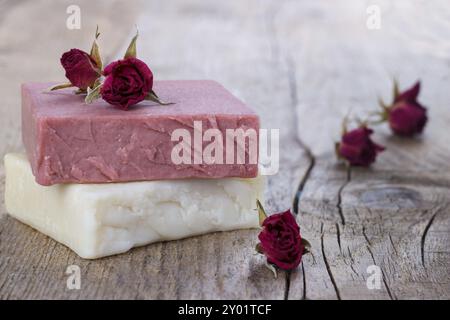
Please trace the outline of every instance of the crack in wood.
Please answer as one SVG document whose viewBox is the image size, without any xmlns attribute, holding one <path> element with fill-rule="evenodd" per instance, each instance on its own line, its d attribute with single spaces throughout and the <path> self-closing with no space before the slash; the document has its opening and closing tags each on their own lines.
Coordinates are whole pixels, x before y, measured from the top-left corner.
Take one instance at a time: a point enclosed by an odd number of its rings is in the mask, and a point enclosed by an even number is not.
<svg viewBox="0 0 450 320">
<path fill-rule="evenodd" d="M 347 245 L 348 258 L 349 256 L 350 261 L 351 262 L 347 263 L 347 256 L 346 258 L 344 253 L 344 263 L 347 265 L 349 265 L 353 273 L 357 275 L 359 278 L 359 274 L 356 270 L 354 266 L 355 262 L 355 261 L 352 254 L 351 253 L 350 249 Z M 352 278 L 353 280 L 353 275 Z"/>
<path fill-rule="evenodd" d="M 306 278 L 304 265 L 302 262 L 302 271 L 303 283 L 303 287 L 302 300 L 306 300 L 307 299 L 306 294 Z"/>
<path fill-rule="evenodd" d="M 388 233 L 388 237 L 391 244 L 393 248 L 395 254 L 398 255 L 398 253 L 392 238 L 391 233 Z"/>
<path fill-rule="evenodd" d="M 293 210 L 295 214 L 299 214 L 299 204 L 302 193 L 307 182 L 315 165 L 316 161 L 315 157 L 310 149 L 303 141 L 299 136 L 299 129 L 298 124 L 297 117 L 293 117 L 294 124 L 293 125 L 295 134 L 295 141 L 304 152 L 309 161 L 309 164 L 297 188 L 294 199 L 293 204 Z M 295 73 L 296 67 L 295 63 L 292 58 L 288 56 L 285 59 L 287 67 L 287 74 L 291 99 L 291 106 L 294 110 L 294 114 L 298 113 L 297 103 L 298 105 L 297 84 L 297 78 Z"/>
<path fill-rule="evenodd" d="M 382 280 L 386 289 L 387 293 L 391 300 L 397 300 L 395 296 L 391 291 L 391 290 L 386 280 L 385 272 L 381 266 L 378 267 L 380 268 L 382 275 Z M 374 257 L 374 255 L 370 247 L 371 246 L 366 246 L 367 249 L 373 261 L 374 265 L 378 266 L 378 265 Z"/>
<path fill-rule="evenodd" d="M 348 254 L 352 263 L 356 262 L 355 261 L 349 247 L 347 245 L 347 248 Z"/>
<path fill-rule="evenodd" d="M 341 300 L 341 297 L 338 286 L 337 285 L 333 275 L 331 271 L 331 268 L 327 259 L 324 248 L 324 242 L 323 237 L 324 239 L 324 233 L 322 233 L 321 238 L 321 245 L 322 257 L 326 267 L 327 272 L 329 276 L 331 282 L 333 286 L 338 300 Z"/>
<path fill-rule="evenodd" d="M 366 233 L 366 229 L 365 226 L 362 226 L 362 233 L 366 241 L 369 245 L 370 246 L 372 246 L 372 244 Z"/>
<path fill-rule="evenodd" d="M 436 217 L 440 210 L 439 208 L 430 218 L 427 223 L 422 234 L 421 239 L 421 259 L 422 265 L 425 269 L 426 268 L 425 261 L 425 243 L 428 232 Z"/>
<path fill-rule="evenodd" d="M 286 274 L 285 281 L 285 285 L 284 300 L 288 300 L 290 285 L 291 272 L 292 273 L 290 270 L 285 272 Z"/>
<path fill-rule="evenodd" d="M 354 274 L 355 273 L 358 277 L 359 275 L 359 274 L 355 269 L 352 263 L 351 262 L 350 267 Z"/>
<path fill-rule="evenodd" d="M 298 185 L 293 201 L 292 205 L 294 214 L 297 215 L 299 212 L 299 204 L 303 189 L 307 182 L 315 165 L 315 158 L 310 149 L 302 140 L 299 136 L 299 130 L 297 121 L 297 117 L 293 117 L 293 126 L 295 134 L 295 141 L 299 146 L 305 153 L 309 161 L 309 164 L 306 171 Z M 289 90 L 291 99 L 291 106 L 294 110 L 295 115 L 298 112 L 297 109 L 298 98 L 297 93 L 297 81 L 295 71 L 295 65 L 292 59 L 286 56 L 287 74 L 289 86 Z M 291 273 L 289 272 L 286 277 L 285 301 L 289 296 L 290 283 L 291 277 Z M 305 271 L 302 263 L 302 271 L 303 281 L 304 287 L 303 298 L 306 298 L 306 288 Z"/>
<path fill-rule="evenodd" d="M 337 242 L 339 247 L 339 251 L 342 253 L 341 243 L 340 234 L 340 230 L 339 225 L 338 223 L 334 224 L 336 225 L 336 230 Z"/>
<path fill-rule="evenodd" d="M 299 204 L 301 196 L 307 181 L 309 179 L 313 169 L 315 166 L 315 158 L 308 147 L 304 145 L 301 141 L 299 141 L 306 154 L 309 159 L 310 162 L 308 167 L 301 181 L 300 182 L 295 195 L 293 203 L 293 209 L 295 214 L 299 214 Z"/>
<path fill-rule="evenodd" d="M 338 200 L 336 206 L 338 210 L 338 212 L 340 216 L 342 225 L 345 226 L 346 223 L 345 218 L 343 211 L 342 204 L 342 195 L 343 191 L 348 184 L 350 183 L 351 179 L 351 167 L 349 166 L 347 167 L 346 176 L 346 180 L 340 187 L 338 191 Z"/>
</svg>

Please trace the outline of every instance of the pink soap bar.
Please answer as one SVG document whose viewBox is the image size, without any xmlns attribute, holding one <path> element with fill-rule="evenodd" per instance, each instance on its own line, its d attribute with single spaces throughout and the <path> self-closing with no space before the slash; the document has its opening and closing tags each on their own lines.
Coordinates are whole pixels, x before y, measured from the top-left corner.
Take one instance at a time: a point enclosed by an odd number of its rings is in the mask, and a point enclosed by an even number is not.
<svg viewBox="0 0 450 320">
<path fill-rule="evenodd" d="M 259 119 L 254 112 L 217 82 L 206 80 L 188 80 L 186 81 L 159 81 L 154 84 L 154 90 L 162 100 L 173 102 L 173 105 L 161 106 L 149 101 L 142 102 L 125 111 L 113 107 L 100 99 L 89 105 L 84 104 L 84 96 L 73 94 L 74 89 L 45 92 L 53 83 L 28 83 L 22 85 L 22 131 L 23 141 L 37 182 L 42 185 L 50 185 L 60 183 L 98 183 L 189 178 L 213 178 L 234 177 L 251 178 L 257 175 L 257 164 L 249 159 L 249 139 L 245 140 L 245 161 L 226 162 L 227 148 L 225 130 L 239 128 L 247 131 L 256 130 L 256 144 L 258 139 Z M 223 134 L 224 160 L 219 163 L 202 161 L 202 150 L 214 140 L 201 140 L 200 156 L 201 162 L 181 163 L 176 164 L 171 156 L 173 148 L 180 143 L 182 139 L 173 141 L 172 132 L 177 129 L 185 129 L 192 136 L 192 149 L 191 160 L 199 149 L 195 149 L 194 130 L 203 134 L 208 129 L 217 129 Z M 236 139 L 233 147 L 238 148 L 238 144 Z M 236 159 L 239 152 L 235 149 Z M 199 132 L 198 120 L 201 124 Z"/>
</svg>

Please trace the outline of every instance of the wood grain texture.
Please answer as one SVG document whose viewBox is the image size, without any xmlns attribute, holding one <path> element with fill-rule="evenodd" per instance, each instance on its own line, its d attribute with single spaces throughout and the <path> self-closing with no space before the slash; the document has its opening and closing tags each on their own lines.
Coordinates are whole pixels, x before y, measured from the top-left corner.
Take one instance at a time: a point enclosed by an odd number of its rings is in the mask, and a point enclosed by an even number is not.
<svg viewBox="0 0 450 320">
<path fill-rule="evenodd" d="M 92 31 L 98 22 L 103 31 L 101 43 L 108 60 L 120 57 L 133 33 L 134 23 L 139 26 L 138 56 L 149 63 L 158 79 L 216 79 L 258 111 L 264 128 L 280 129 L 280 173 L 268 179 L 266 202 L 268 211 L 282 210 L 292 206 L 298 215 L 302 233 L 312 244 L 312 254 L 305 256 L 299 269 L 291 273 L 280 272 L 277 280 L 264 266 L 264 257 L 254 254 L 257 230 L 218 233 L 142 247 L 120 255 L 92 261 L 83 260 L 62 245 L 7 216 L 3 204 L 0 210 L 0 298 L 128 299 L 228 298 L 243 299 L 450 299 L 450 148 L 447 141 L 450 114 L 448 103 L 450 40 L 450 9 L 445 1 L 375 1 L 343 0 L 332 4 L 328 1 L 285 0 L 208 2 L 199 0 L 166 2 L 94 2 L 81 2 L 82 16 L 86 24 L 80 31 L 65 30 L 65 9 L 70 2 L 50 5 L 44 1 L 0 1 L 0 64 L 3 74 L 0 80 L 0 93 L 4 100 L 0 110 L 0 155 L 21 149 L 18 83 L 27 80 L 55 80 L 64 76 L 56 61 L 60 52 L 71 47 L 90 45 Z M 338 138 L 340 121 L 351 107 L 356 114 L 376 108 L 377 94 L 388 100 L 394 74 L 404 86 L 419 78 L 424 82 L 421 98 L 430 109 L 430 123 L 423 137 L 410 140 L 392 137 L 382 125 L 374 138 L 388 149 L 371 169 L 347 169 L 335 162 L 332 142 Z M 369 4 L 378 4 L 382 11 L 382 29 L 369 31 L 366 26 L 366 9 Z M 80 265 L 82 278 L 81 290 L 67 290 L 65 269 L 72 264 Z M 371 265 L 378 265 L 384 274 L 381 290 L 367 290 L 367 269 Z M 4 168 L 0 165 L 0 193 L 4 191 Z"/>
<path fill-rule="evenodd" d="M 257 231 L 253 230 L 219 233 L 183 240 L 157 244 L 133 250 L 129 253 L 94 261 L 82 260 L 65 247 L 23 225 L 9 217 L 5 217 L 3 221 L 0 247 L 2 259 L 1 267 L 6 271 L 0 279 L 0 294 L 6 298 L 97 298 L 117 299 L 140 298 L 152 299 L 195 298 L 252 298 L 283 299 L 286 295 L 287 275 L 282 272 L 276 280 L 264 264 L 264 257 L 254 254 L 254 247 L 257 242 Z M 188 78 L 212 78 L 222 83 L 238 96 L 257 108 L 265 128 L 281 128 L 280 138 L 289 154 L 283 153 L 280 173 L 268 180 L 267 210 L 279 210 L 291 207 L 297 186 L 309 161 L 296 139 L 294 118 L 290 114 L 295 113 L 287 64 L 272 55 L 270 34 L 261 36 L 260 31 L 268 28 L 266 15 L 270 11 L 263 6 L 248 17 L 248 8 L 256 5 L 256 1 L 243 7 L 239 3 L 221 4 L 210 8 L 201 3 L 179 1 L 175 4 L 149 4 L 144 7 L 146 12 L 158 12 L 152 20 L 145 15 L 137 19 L 140 33 L 138 48 L 138 57 L 150 62 L 154 72 L 161 79 Z M 80 265 L 82 275 L 82 290 L 67 291 L 65 269 L 72 264 Z M 248 18 L 248 24 L 242 33 L 240 22 Z M 260 77 L 268 79 L 283 79 L 274 83 L 263 82 Z M 121 56 L 128 42 L 123 40 L 123 49 L 117 52 L 117 57 Z M 227 15 L 222 19 L 217 19 L 218 13 Z M 159 29 L 166 30 L 163 34 Z"/>
<path fill-rule="evenodd" d="M 306 238 L 310 239 L 315 249 L 312 256 L 305 257 L 302 269 L 292 275 L 290 286 L 289 299 L 315 299 L 319 298 L 346 299 L 444 299 L 450 298 L 449 221 L 450 217 L 448 180 L 450 149 L 446 139 L 446 124 L 449 120 L 448 93 L 443 87 L 448 84 L 448 40 L 442 35 L 450 32 L 447 18 L 450 10 L 443 1 L 420 2 L 416 1 L 370 1 L 380 7 L 382 14 L 382 26 L 380 30 L 370 30 L 366 28 L 364 12 L 368 4 L 362 1 L 346 1 L 330 10 L 328 1 L 298 2 L 285 2 L 276 17 L 276 29 L 282 52 L 292 57 L 298 79 L 298 121 L 303 141 L 312 151 L 315 163 L 299 201 L 300 222 Z M 332 152 L 332 139 L 339 136 L 340 119 L 352 108 L 354 113 L 361 114 L 375 109 L 378 93 L 386 100 L 390 99 L 392 76 L 398 77 L 403 85 L 410 85 L 419 78 L 424 82 L 421 99 L 430 109 L 430 123 L 423 137 L 408 140 L 391 136 L 388 129 L 383 126 L 377 128 L 376 140 L 388 148 L 371 169 L 347 169 L 336 164 Z M 383 287 L 379 290 L 368 290 L 366 286 L 367 268 L 370 264 L 379 266 L 383 274 Z"/>
</svg>

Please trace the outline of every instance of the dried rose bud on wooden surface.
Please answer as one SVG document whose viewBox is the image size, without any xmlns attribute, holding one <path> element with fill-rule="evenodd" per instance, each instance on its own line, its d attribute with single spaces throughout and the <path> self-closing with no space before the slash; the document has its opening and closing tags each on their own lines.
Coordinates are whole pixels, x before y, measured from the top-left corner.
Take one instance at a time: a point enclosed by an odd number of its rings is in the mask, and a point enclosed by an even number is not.
<svg viewBox="0 0 450 320">
<path fill-rule="evenodd" d="M 351 166 L 368 166 L 375 162 L 377 155 L 385 149 L 384 147 L 373 142 L 370 137 L 373 133 L 373 130 L 365 126 L 363 126 L 344 133 L 341 139 L 341 142 L 337 144 L 336 149 L 338 157 L 345 159 Z"/>
</svg>

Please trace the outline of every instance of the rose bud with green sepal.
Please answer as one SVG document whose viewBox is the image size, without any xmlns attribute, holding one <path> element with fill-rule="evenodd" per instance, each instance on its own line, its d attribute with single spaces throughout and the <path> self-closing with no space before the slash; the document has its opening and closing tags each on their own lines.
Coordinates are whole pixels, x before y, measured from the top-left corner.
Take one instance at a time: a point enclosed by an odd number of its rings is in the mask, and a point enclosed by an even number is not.
<svg viewBox="0 0 450 320">
<path fill-rule="evenodd" d="M 391 129 L 395 134 L 402 136 L 408 136 L 410 137 L 422 133 L 428 120 L 427 113 L 427 109 L 421 104 L 417 100 L 420 90 L 420 82 L 418 82 L 411 88 L 401 93 L 399 92 L 397 83 L 395 81 L 394 88 L 394 101 L 389 107 L 380 102 L 383 109 L 383 119 L 388 122 Z"/>
<path fill-rule="evenodd" d="M 75 48 L 63 53 L 60 61 L 65 71 L 65 76 L 70 82 L 56 85 L 50 88 L 50 91 L 72 87 L 77 87 L 78 89 L 77 93 L 85 93 L 90 90 L 99 85 L 102 72 L 102 62 L 97 41 L 99 36 L 98 27 L 97 27 L 94 40 L 91 49 L 90 53 Z"/>
<path fill-rule="evenodd" d="M 63 54 L 60 60 L 62 65 L 65 70 L 65 75 L 72 85 L 79 88 L 81 90 L 85 91 L 88 87 L 92 87 L 96 81 L 101 75 L 100 70 L 98 66 L 95 61 L 91 58 L 89 54 L 81 50 L 77 49 L 71 49 L 71 50 Z"/>
</svg>

